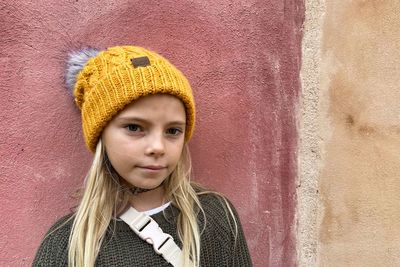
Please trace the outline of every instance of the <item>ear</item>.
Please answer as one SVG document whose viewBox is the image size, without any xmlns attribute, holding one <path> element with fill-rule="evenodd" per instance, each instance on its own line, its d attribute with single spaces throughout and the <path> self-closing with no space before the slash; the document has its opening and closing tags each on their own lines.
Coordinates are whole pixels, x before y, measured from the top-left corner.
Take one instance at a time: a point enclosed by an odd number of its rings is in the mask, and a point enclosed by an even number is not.
<svg viewBox="0 0 400 267">
<path fill-rule="evenodd" d="M 83 69 L 85 65 L 89 60 L 90 59 L 94 57 L 100 52 L 98 49 L 92 48 L 83 48 L 79 50 L 69 53 L 67 63 L 65 76 L 65 80 L 67 88 L 72 92 L 74 89 L 78 74 Z"/>
</svg>

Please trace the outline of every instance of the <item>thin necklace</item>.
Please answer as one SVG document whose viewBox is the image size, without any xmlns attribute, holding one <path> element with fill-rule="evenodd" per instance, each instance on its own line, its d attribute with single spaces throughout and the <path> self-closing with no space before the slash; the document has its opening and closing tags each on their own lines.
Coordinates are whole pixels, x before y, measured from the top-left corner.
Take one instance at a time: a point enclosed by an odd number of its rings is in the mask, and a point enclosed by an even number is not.
<svg viewBox="0 0 400 267">
<path fill-rule="evenodd" d="M 134 195 L 140 194 L 141 193 L 146 192 L 157 189 L 158 188 L 163 185 L 163 181 L 161 184 L 154 188 L 150 189 L 146 189 L 138 187 L 133 187 L 129 188 L 129 191 Z"/>
</svg>

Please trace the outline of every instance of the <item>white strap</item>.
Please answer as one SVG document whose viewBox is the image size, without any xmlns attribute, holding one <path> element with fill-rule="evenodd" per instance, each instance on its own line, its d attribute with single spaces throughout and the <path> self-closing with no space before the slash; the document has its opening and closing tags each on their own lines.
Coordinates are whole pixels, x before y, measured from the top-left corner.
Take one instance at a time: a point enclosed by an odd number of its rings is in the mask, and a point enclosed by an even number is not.
<svg viewBox="0 0 400 267">
<path fill-rule="evenodd" d="M 146 241 L 147 243 L 152 244 L 154 249 L 156 253 L 161 255 L 165 260 L 171 264 L 176 267 L 183 267 L 182 258 L 182 252 L 178 245 L 174 241 L 171 235 L 164 233 L 157 223 L 154 219 L 142 212 L 138 211 L 132 207 L 128 208 L 120 217 L 124 222 L 128 224 L 133 231 L 142 239 Z"/>
</svg>

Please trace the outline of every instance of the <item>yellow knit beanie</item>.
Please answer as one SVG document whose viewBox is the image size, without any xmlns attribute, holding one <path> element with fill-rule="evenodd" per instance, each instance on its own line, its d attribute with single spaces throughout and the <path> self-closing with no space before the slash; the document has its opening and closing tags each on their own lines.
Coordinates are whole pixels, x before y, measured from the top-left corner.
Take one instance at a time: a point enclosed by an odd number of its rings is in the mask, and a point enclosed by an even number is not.
<svg viewBox="0 0 400 267">
<path fill-rule="evenodd" d="M 101 52 L 94 49 L 84 49 L 70 54 L 68 62 L 66 78 L 67 87 L 74 88 L 75 101 L 81 112 L 83 133 L 87 147 L 94 153 L 99 138 L 104 128 L 111 119 L 127 105 L 133 101 L 143 96 L 160 93 L 173 95 L 179 98 L 185 106 L 187 119 L 186 124 L 185 140 L 188 141 L 192 137 L 195 119 L 195 106 L 191 88 L 189 82 L 182 73 L 167 60 L 158 54 L 141 47 L 131 46 L 116 46 Z"/>
</svg>

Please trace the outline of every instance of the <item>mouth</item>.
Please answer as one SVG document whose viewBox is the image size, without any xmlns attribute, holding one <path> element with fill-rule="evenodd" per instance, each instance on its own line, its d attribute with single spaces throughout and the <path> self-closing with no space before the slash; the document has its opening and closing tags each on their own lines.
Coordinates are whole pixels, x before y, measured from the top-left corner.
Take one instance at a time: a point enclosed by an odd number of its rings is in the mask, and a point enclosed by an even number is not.
<svg viewBox="0 0 400 267">
<path fill-rule="evenodd" d="M 140 168 L 145 170 L 154 171 L 158 171 L 162 170 L 166 168 L 165 166 L 157 165 L 149 165 L 145 166 L 137 166 Z"/>
</svg>

